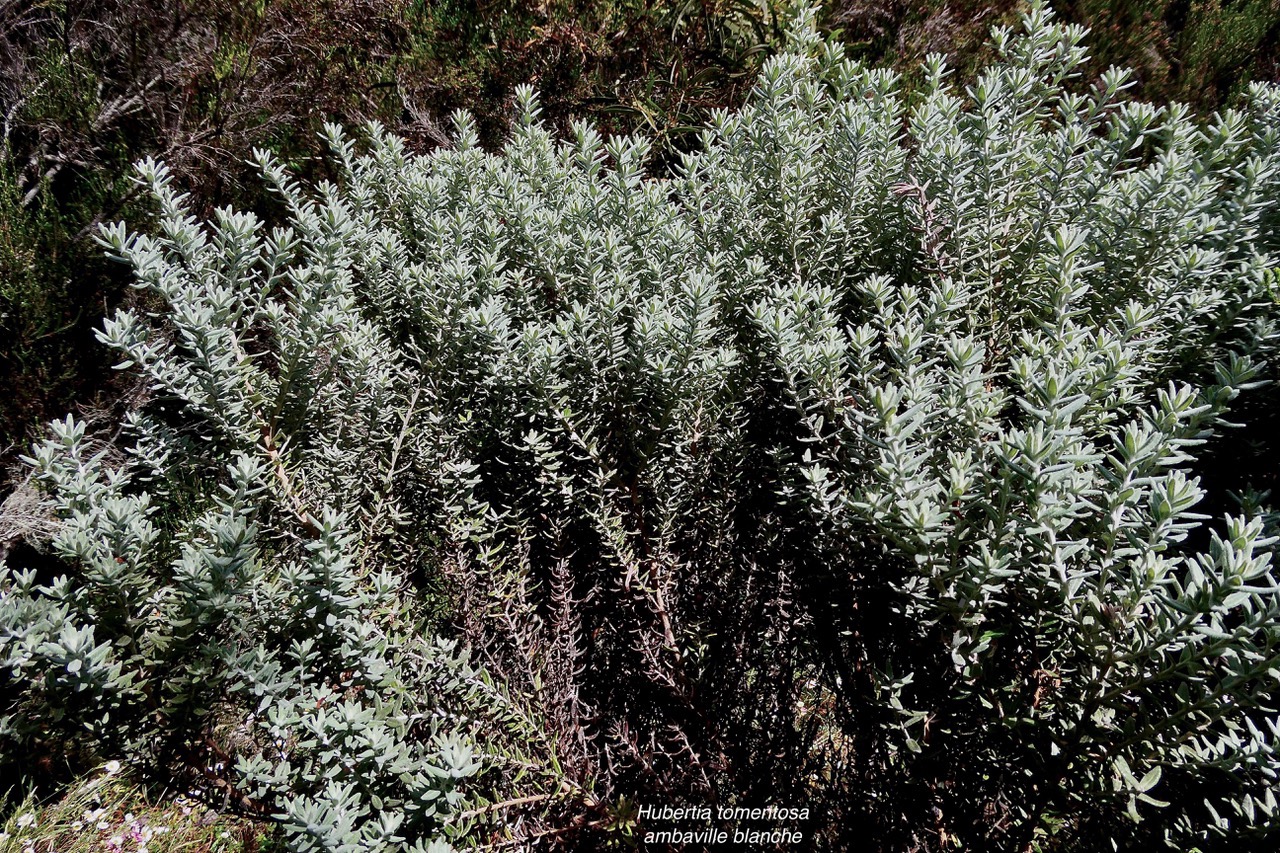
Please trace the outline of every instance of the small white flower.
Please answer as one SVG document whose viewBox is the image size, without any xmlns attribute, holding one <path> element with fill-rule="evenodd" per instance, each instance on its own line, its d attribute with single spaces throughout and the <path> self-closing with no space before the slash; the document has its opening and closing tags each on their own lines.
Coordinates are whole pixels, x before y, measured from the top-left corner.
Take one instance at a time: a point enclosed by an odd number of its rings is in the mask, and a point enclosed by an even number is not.
<svg viewBox="0 0 1280 853">
<path fill-rule="evenodd" d="M 106 821 L 101 821 L 96 824 L 98 831 L 104 831 L 110 828 L 110 823 Z"/>
<path fill-rule="evenodd" d="M 37 815 L 33 812 L 29 812 L 22 815 L 17 819 L 16 824 L 19 828 L 25 828 L 35 826 L 37 823 Z"/>
<path fill-rule="evenodd" d="M 121 771 L 122 767 L 121 762 L 117 760 L 113 760 L 108 762 L 104 765 L 104 769 L 107 775 L 116 775 Z"/>
</svg>

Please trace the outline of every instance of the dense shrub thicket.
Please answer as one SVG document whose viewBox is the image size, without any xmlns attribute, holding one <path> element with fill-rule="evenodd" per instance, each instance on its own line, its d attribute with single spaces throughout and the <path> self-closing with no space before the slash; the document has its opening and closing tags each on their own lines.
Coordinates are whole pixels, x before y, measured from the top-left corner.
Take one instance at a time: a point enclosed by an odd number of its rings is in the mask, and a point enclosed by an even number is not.
<svg viewBox="0 0 1280 853">
<path fill-rule="evenodd" d="M 115 400 L 92 329 L 121 302 L 125 282 L 103 263 L 90 238 L 99 223 L 124 218 L 141 224 L 148 213 L 126 176 L 132 163 L 148 155 L 166 160 L 178 184 L 193 191 L 201 215 L 227 203 L 271 216 L 273 208 L 244 164 L 254 146 L 267 147 L 311 179 L 323 173 L 316 138 L 324 120 L 350 125 L 378 119 L 419 152 L 447 141 L 444 118 L 459 107 L 473 113 L 484 145 L 504 139 L 515 85 L 533 82 L 542 94 L 544 122 L 561 131 L 575 118 L 588 117 L 604 132 L 642 131 L 656 141 L 651 172 L 663 173 L 674 149 L 687 149 L 712 108 L 738 106 L 765 57 L 780 47 L 788 0 L 510 0 L 476 3 L 459 0 L 279 0 L 9 0 L 0 6 L 0 332 L 0 466 L 7 468 L 41 423 L 75 406 Z M 1178 98 L 1206 113 L 1238 96 L 1250 79 L 1280 80 L 1280 0 L 1075 0 L 1059 5 L 1067 20 L 1092 28 L 1090 75 L 1114 63 L 1135 69 L 1135 90 L 1152 101 Z M 913 81 L 921 59 L 930 52 L 946 53 L 967 81 L 988 56 L 983 45 L 991 25 L 1016 22 L 1022 0 L 823 0 L 820 21 L 860 60 L 891 65 Z"/>
<path fill-rule="evenodd" d="M 1208 120 L 1124 99 L 1124 71 L 1081 82 L 1082 33 L 1034 7 L 1021 35 L 996 31 L 995 62 L 964 88 L 935 56 L 910 97 L 894 73 L 862 66 L 799 19 L 788 51 L 768 62 L 746 107 L 719 115 L 669 179 L 646 178 L 646 140 L 602 137 L 586 123 L 557 143 L 526 88 L 510 143 L 486 154 L 471 118 L 457 116 L 451 147 L 422 158 L 375 126 L 362 143 L 327 130 L 340 181 L 301 185 L 266 152 L 257 161 L 291 216 L 284 228 L 227 209 L 201 221 L 155 161 L 139 170 L 160 208 L 154 235 L 111 226 L 100 239 L 165 310 L 118 312 L 101 337 L 150 388 L 116 445 L 100 446 L 70 419 L 31 458 L 59 515 L 59 576 L 3 569 L 0 650 L 10 687 L 2 733 L 24 748 L 122 758 L 156 770 L 199 766 L 191 781 L 282 823 L 291 850 L 397 850 L 431 841 L 601 844 L 637 830 L 633 803 L 809 806 L 805 844 L 816 849 L 1086 849 L 1166 840 L 1182 848 L 1259 837 L 1274 827 L 1280 596 L 1272 563 L 1276 522 L 1265 495 L 1242 491 L 1235 509 L 1199 487 L 1198 469 L 1272 371 L 1280 226 L 1280 89 L 1255 84 L 1243 106 Z"/>
<path fill-rule="evenodd" d="M 446 0 L 289 0 L 267 3 L 238 0 L 9 0 L 0 6 L 0 335 L 9 342 L 0 352 L 0 465 L 8 466 L 36 425 L 101 391 L 103 354 L 92 333 L 127 290 L 91 242 L 98 224 L 124 217 L 139 221 L 148 213 L 128 179 L 132 164 L 147 155 L 165 159 L 179 184 L 195 190 L 202 213 L 222 204 L 271 210 L 246 160 L 257 145 L 314 174 L 323 173 L 317 136 L 326 120 L 352 124 L 379 119 L 421 151 L 447 141 L 447 116 L 460 106 L 473 112 L 489 144 L 504 137 L 514 85 L 535 80 L 547 95 L 551 121 L 566 127 L 569 115 L 589 115 L 615 129 L 645 128 L 660 138 L 703 120 L 711 107 L 737 103 L 758 70 L 764 49 L 779 44 L 781 0 L 761 4 L 651 3 L 634 0 L 513 0 L 484 4 Z"/>
</svg>

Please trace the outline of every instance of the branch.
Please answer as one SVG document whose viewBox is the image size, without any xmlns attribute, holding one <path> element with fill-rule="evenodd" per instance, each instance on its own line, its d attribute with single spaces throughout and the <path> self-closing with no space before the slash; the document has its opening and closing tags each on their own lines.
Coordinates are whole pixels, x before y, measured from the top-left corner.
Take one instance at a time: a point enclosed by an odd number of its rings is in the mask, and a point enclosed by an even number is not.
<svg viewBox="0 0 1280 853">
<path fill-rule="evenodd" d="M 295 517 L 312 538 L 319 538 L 322 534 L 320 527 L 308 511 L 297 493 L 285 468 L 275 442 L 273 433 L 269 425 L 262 423 L 260 427 L 262 438 L 261 445 Z"/>
</svg>

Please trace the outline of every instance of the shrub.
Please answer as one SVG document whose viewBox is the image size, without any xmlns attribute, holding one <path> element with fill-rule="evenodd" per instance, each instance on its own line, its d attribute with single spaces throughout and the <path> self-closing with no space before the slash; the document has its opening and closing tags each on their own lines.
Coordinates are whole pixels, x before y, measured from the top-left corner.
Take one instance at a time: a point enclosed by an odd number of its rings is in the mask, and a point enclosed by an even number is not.
<svg viewBox="0 0 1280 853">
<path fill-rule="evenodd" d="M 666 139 L 687 139 L 713 106 L 736 103 L 780 35 L 778 5 L 654 3 L 619 0 L 587 3 L 507 2 L 500 4 L 346 0 L 325 3 L 187 2 L 64 0 L 55 3 L 18 1 L 0 7 L 0 301 L 0 331 L 16 342 L 0 358 L 0 391 L 10 403 L 0 415 L 0 465 L 7 466 L 36 425 L 83 402 L 102 381 L 103 351 L 94 344 L 93 330 L 119 303 L 125 286 L 105 271 L 90 238 L 101 221 L 145 216 L 124 176 L 133 162 L 145 156 L 163 156 L 178 183 L 196 189 L 202 213 L 228 203 L 271 209 L 245 160 L 258 145 L 305 169 L 317 166 L 317 135 L 324 121 L 384 120 L 421 149 L 447 142 L 442 118 L 459 106 L 472 110 L 490 141 L 503 138 L 515 83 L 540 79 L 556 122 L 567 127 L 569 114 L 589 114 L 618 128 L 646 127 Z"/>
<path fill-rule="evenodd" d="M 100 308 L 108 294 L 125 289 L 124 276 L 116 276 L 98 252 L 85 251 L 75 234 L 82 224 L 51 206 L 39 202 L 24 208 L 18 186 L 0 150 L 0 337 L 6 342 L 0 352 L 0 396 L 6 401 L 0 409 L 0 464 L 10 463 L 39 432 L 39 425 L 52 411 L 65 410 L 77 397 L 88 398 L 87 389 L 109 377 L 94 338 L 94 327 L 100 324 Z"/>
<path fill-rule="evenodd" d="M 353 849 L 388 849 L 446 828 L 454 840 L 596 842 L 640 829 L 631 803 L 809 806 L 805 843 L 819 849 L 1096 848 L 1102 841 L 1188 845 L 1265 834 L 1274 826 L 1280 593 L 1270 561 L 1275 520 L 1263 495 L 1204 495 L 1196 471 L 1270 370 L 1280 238 L 1280 89 L 1255 84 L 1244 107 L 1197 124 L 1185 110 L 1124 101 L 1124 72 L 1081 83 L 1082 33 L 1035 6 L 1021 36 L 995 31 L 997 61 L 961 91 L 939 57 L 925 64 L 923 91 L 908 99 L 894 74 L 861 66 L 798 20 L 790 51 L 768 62 L 747 107 L 719 115 L 669 179 L 646 179 L 644 139 L 602 137 L 586 123 L 556 143 L 525 88 L 511 141 L 485 154 L 469 117 L 456 118 L 453 148 L 418 158 L 375 126 L 364 149 L 333 127 L 327 133 L 342 181 L 303 187 L 266 153 L 258 162 L 292 216 L 289 227 L 267 231 L 254 216 L 224 211 L 200 223 L 156 162 L 140 168 L 161 209 L 155 237 L 109 227 L 101 239 L 169 309 L 116 314 L 101 335 L 153 388 L 117 456 L 94 451 L 72 421 L 32 454 L 64 521 L 56 544 L 68 573 L 53 580 L 13 571 L 4 582 L 4 659 L 20 692 L 6 725 L 12 735 L 143 756 L 230 716 L 250 729 L 231 783 L 286 824 L 294 850 L 339 837 Z M 461 792 L 454 785 L 478 768 L 455 738 L 476 744 L 492 774 Z M 435 635 L 462 639 L 480 668 L 456 661 Z M 407 618 L 408 583 L 434 616 L 423 625 Z"/>
<path fill-rule="evenodd" d="M 209 499 L 161 522 L 153 494 L 137 488 L 85 448 L 83 427 L 67 420 L 33 460 L 56 495 L 64 526 L 52 544 L 77 572 L 41 584 L 34 571 L 3 572 L 4 662 L 23 691 L 3 722 L 3 734 L 75 760 L 78 752 L 125 756 L 146 772 L 169 766 L 201 789 L 220 794 L 226 763 L 236 761 L 237 796 L 250 811 L 274 807 L 293 850 L 384 849 L 451 811 L 458 801 L 455 783 L 480 769 L 459 732 L 432 719 L 413 722 L 436 698 L 407 690 L 401 656 L 421 659 L 415 689 L 444 692 L 472 674 L 445 647 L 398 637 L 396 649 L 370 621 L 372 610 L 389 605 L 395 581 L 381 573 L 357 589 L 350 539 L 337 512 L 326 513 L 309 528 L 315 536 L 302 544 L 262 541 L 254 502 L 269 474 L 244 455 L 233 461 Z"/>
<path fill-rule="evenodd" d="M 1274 58 L 1280 34 L 1280 4 L 1274 0 L 1066 0 L 1055 5 L 1065 20 L 1088 28 L 1091 57 L 1084 67 L 1096 75 L 1114 63 L 1133 70 L 1134 91 L 1147 100 L 1164 101 L 1173 97 L 1208 113 L 1240 96 L 1251 80 L 1280 80 Z M 824 21 L 835 29 L 851 51 L 863 59 L 884 61 L 910 77 L 928 52 L 943 52 L 966 79 L 989 59 L 984 36 L 991 25 L 1013 23 L 1027 4 L 1010 0 L 926 0 L 910 3 L 899 0 L 831 0 L 823 3 Z"/>
<path fill-rule="evenodd" d="M 1125 3 L 1100 3 L 1095 0 L 1075 0 L 1067 13 L 1091 27 L 1100 60 L 1135 64 L 1146 97 L 1176 97 L 1204 107 L 1218 106 L 1242 91 L 1251 79 L 1276 79 L 1274 65 L 1267 60 L 1280 33 L 1280 3 L 1270 0 L 1194 0 L 1173 3 L 1168 0 L 1141 0 Z"/>
</svg>

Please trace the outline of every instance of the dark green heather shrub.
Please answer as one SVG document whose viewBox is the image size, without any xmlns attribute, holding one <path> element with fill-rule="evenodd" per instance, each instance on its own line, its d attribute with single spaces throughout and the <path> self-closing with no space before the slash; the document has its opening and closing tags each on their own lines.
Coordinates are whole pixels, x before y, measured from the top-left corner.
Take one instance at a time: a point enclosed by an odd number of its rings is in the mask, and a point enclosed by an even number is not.
<svg viewBox="0 0 1280 853">
<path fill-rule="evenodd" d="M 1198 123 L 1184 110 L 1124 101 L 1125 73 L 1079 81 L 1082 33 L 1036 7 L 1019 35 L 995 32 L 996 62 L 964 89 L 932 58 L 920 94 L 905 98 L 894 74 L 853 63 L 799 19 L 789 51 L 769 62 L 745 108 L 719 116 L 669 179 L 645 178 L 645 140 L 601 137 L 586 124 L 560 143 L 539 123 L 536 99 L 523 89 L 513 138 L 498 154 L 480 150 L 473 122 L 459 115 L 450 148 L 419 158 L 374 126 L 362 144 L 329 129 L 340 181 L 302 187 L 266 153 L 258 162 L 292 216 L 281 230 L 229 210 L 199 222 L 154 161 L 139 170 L 160 205 L 156 234 L 108 228 L 101 240 L 168 309 L 116 314 L 101 336 L 152 389 L 113 450 L 96 446 L 70 421 L 32 455 L 61 519 L 59 578 L 10 569 L 3 580 L 3 660 L 16 693 L 4 725 L 9 737 L 155 761 L 212 728 L 246 731 L 223 780 L 253 807 L 284 822 L 292 849 L 395 850 L 446 833 L 455 845 L 509 840 L 586 849 L 637 830 L 634 803 L 809 806 L 805 845 L 817 849 L 1098 849 L 1164 840 L 1182 849 L 1261 836 L 1274 828 L 1280 595 L 1271 561 L 1276 519 L 1264 494 L 1205 494 L 1197 472 L 1273 369 L 1280 218 L 1280 89 L 1256 84 L 1242 107 Z"/>
</svg>

